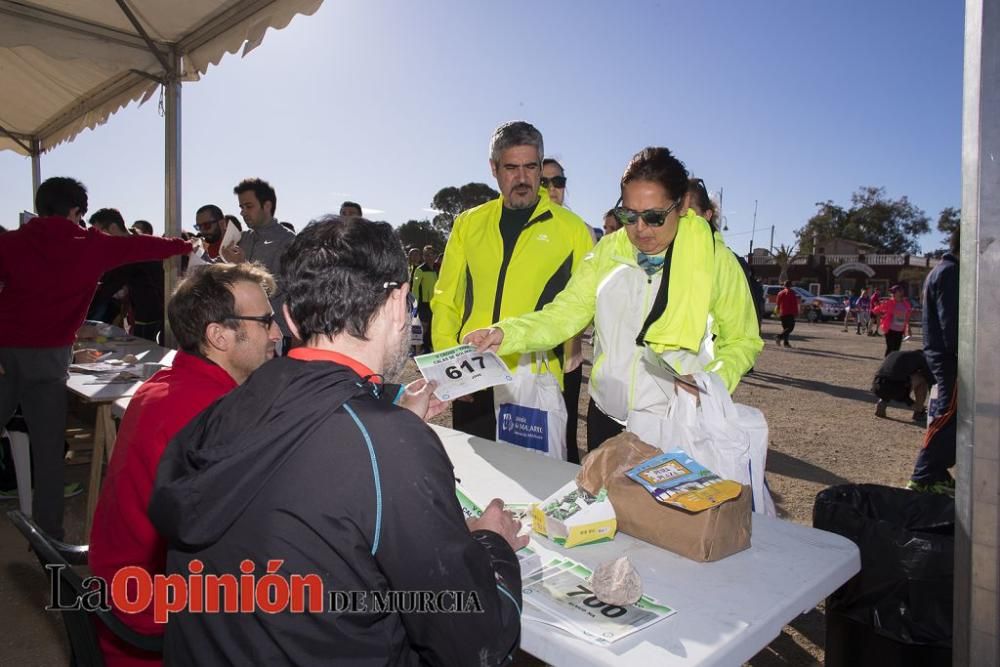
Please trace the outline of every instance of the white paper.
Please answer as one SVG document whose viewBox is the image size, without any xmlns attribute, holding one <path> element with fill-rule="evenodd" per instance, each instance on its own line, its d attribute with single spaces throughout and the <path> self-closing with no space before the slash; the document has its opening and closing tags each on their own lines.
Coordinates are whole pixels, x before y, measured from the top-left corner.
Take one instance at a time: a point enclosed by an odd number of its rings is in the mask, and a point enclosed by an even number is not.
<svg viewBox="0 0 1000 667">
<path fill-rule="evenodd" d="M 460 345 L 449 349 L 415 357 L 419 371 L 428 382 L 434 381 L 438 384 L 435 394 L 442 401 L 451 400 L 490 387 L 511 382 L 514 376 L 504 363 L 494 352 L 477 352 L 473 345 Z"/>
</svg>

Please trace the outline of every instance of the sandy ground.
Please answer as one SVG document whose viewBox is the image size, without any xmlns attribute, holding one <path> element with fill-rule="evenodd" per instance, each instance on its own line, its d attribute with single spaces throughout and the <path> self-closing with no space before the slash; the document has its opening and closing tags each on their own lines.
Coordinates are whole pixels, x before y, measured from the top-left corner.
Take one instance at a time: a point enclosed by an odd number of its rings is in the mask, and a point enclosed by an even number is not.
<svg viewBox="0 0 1000 667">
<path fill-rule="evenodd" d="M 838 323 L 812 324 L 798 323 L 790 349 L 778 348 L 772 338 L 779 328 L 776 322 L 764 321 L 764 335 L 768 342 L 753 373 L 737 388 L 736 401 L 761 408 L 769 419 L 771 444 L 767 468 L 769 481 L 781 516 L 809 526 L 815 494 L 830 485 L 869 482 L 899 486 L 906 482 L 922 438 L 922 427 L 911 423 L 909 409 L 889 408 L 888 419 L 876 419 L 869 384 L 885 350 L 883 339 L 844 333 Z M 0 523 L 0 623 L 5 629 L 0 645 L 0 666 L 9 664 L 21 666 L 67 664 L 68 649 L 58 615 L 42 611 L 47 589 L 46 579 L 21 538 L 6 521 Z M 822 664 L 825 621 L 821 607 L 795 619 L 776 640 L 749 662 L 755 667 Z M 67 541 L 81 543 L 86 495 L 67 500 L 66 517 Z M 68 480 L 86 483 L 87 465 L 68 467 Z M 579 435 L 582 452 L 586 438 L 585 421 L 581 419 Z M 580 401 L 581 416 L 585 415 L 587 396 L 585 382 Z M 920 344 L 919 331 L 903 348 L 914 349 Z M 517 664 L 537 666 L 538 662 L 522 654 Z M 450 413 L 435 420 L 450 427 Z M 16 507 L 16 502 L 4 502 L 0 507 L 5 511 Z M 413 378 L 417 374 L 412 362 L 406 373 Z"/>
</svg>

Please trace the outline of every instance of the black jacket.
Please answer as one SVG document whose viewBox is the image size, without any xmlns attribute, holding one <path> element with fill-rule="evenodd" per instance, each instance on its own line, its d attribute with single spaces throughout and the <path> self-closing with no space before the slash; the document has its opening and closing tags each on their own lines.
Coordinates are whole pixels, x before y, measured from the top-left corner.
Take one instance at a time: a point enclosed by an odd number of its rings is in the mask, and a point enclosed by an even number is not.
<svg viewBox="0 0 1000 667">
<path fill-rule="evenodd" d="M 875 376 L 877 378 L 883 378 L 890 381 L 909 385 L 911 376 L 918 373 L 924 377 L 928 385 L 935 385 L 935 380 L 928 367 L 922 350 L 910 350 L 908 351 L 895 351 L 888 354 L 884 359 Z"/>
<path fill-rule="evenodd" d="M 925 282 L 923 293 L 922 328 L 924 355 L 932 373 L 939 386 L 940 396 L 950 397 L 957 377 L 959 285 L 959 266 L 958 259 L 950 253 L 944 255 L 941 263 L 931 271 Z"/>
<path fill-rule="evenodd" d="M 521 592 L 519 563 L 510 547 L 497 533 L 468 530 L 456 497 L 452 466 L 437 436 L 412 413 L 382 400 L 352 370 L 331 362 L 276 358 L 258 369 L 247 382 L 205 410 L 177 435 L 162 457 L 149 513 L 154 524 L 169 542 L 167 572 L 187 574 L 193 557 L 204 562 L 204 573 L 240 575 L 240 561 L 251 559 L 258 579 L 265 574 L 268 560 L 282 560 L 281 576 L 319 574 L 327 597 L 332 591 L 360 591 L 371 610 L 372 592 L 449 590 L 475 594 L 483 610 L 478 613 L 271 613 L 201 614 L 184 612 L 171 616 L 166 630 L 165 661 L 168 665 L 206 664 L 489 665 L 506 663 L 519 644 Z"/>
</svg>

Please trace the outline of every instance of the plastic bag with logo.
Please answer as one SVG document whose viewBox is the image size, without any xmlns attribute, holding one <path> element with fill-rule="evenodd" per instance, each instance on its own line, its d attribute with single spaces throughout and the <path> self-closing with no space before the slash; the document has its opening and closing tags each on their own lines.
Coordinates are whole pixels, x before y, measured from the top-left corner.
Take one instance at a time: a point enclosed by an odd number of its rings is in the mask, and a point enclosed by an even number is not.
<svg viewBox="0 0 1000 667">
<path fill-rule="evenodd" d="M 567 411 L 558 381 L 549 368 L 545 353 L 535 353 L 533 362 L 532 355 L 526 354 L 521 356 L 512 382 L 494 387 L 494 402 L 497 421 L 496 440 L 539 452 L 560 460 L 566 460 L 566 431 Z"/>
</svg>

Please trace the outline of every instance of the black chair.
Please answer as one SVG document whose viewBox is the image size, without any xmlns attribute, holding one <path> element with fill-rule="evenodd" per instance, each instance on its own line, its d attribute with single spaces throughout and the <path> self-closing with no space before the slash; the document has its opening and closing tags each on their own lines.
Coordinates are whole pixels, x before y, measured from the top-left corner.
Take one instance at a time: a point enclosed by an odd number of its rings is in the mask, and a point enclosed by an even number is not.
<svg viewBox="0 0 1000 667">
<path fill-rule="evenodd" d="M 18 510 L 7 512 L 8 519 L 24 535 L 50 579 L 57 573 L 60 578 L 58 605 L 63 608 L 62 616 L 72 652 L 71 665 L 78 667 L 104 667 L 104 661 L 95 623 L 101 623 L 122 641 L 141 650 L 156 653 L 162 652 L 162 637 L 140 634 L 130 628 L 111 612 L 102 610 L 68 609 L 89 591 L 83 585 L 83 577 L 71 566 L 87 564 L 88 546 L 70 545 L 49 537 L 28 517 Z M 50 564 L 64 567 L 49 568 Z"/>
</svg>

